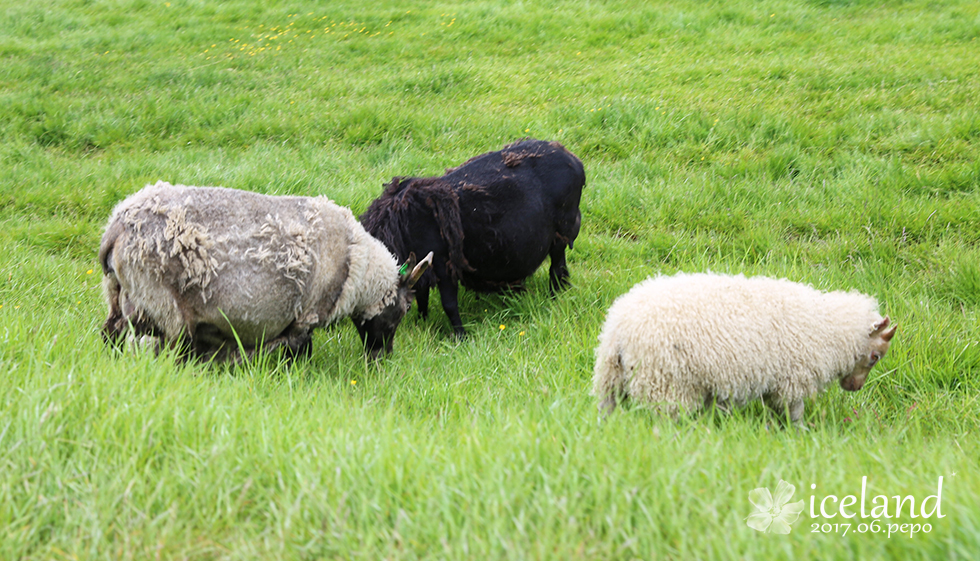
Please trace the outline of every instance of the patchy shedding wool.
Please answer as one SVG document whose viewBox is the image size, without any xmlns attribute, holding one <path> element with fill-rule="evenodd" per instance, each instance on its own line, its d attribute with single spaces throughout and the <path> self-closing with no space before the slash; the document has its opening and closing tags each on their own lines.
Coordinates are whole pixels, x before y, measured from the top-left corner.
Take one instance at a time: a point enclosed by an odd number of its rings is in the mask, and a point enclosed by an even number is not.
<svg viewBox="0 0 980 561">
<path fill-rule="evenodd" d="M 838 380 L 846 390 L 860 389 L 873 365 L 886 353 L 895 329 L 887 330 L 888 320 L 879 315 L 875 299 L 856 292 L 824 292 L 783 279 L 705 274 L 679 274 L 642 281 L 612 304 L 599 339 L 593 381 L 593 394 L 600 397 L 602 409 L 610 410 L 626 397 L 675 414 L 680 410 L 695 411 L 714 402 L 723 408 L 761 398 L 781 415 L 788 408 L 793 422 L 801 421 L 804 400 Z"/>
<path fill-rule="evenodd" d="M 109 221 L 100 250 L 106 299 L 110 308 L 104 331 L 111 340 L 132 326 L 137 335 L 155 335 L 172 344 L 187 342 L 194 353 L 206 357 L 240 344 L 248 350 L 263 345 L 286 345 L 294 351 L 308 350 L 311 330 L 350 315 L 360 327 L 396 305 L 407 307 L 412 292 L 398 273 L 398 263 L 382 243 L 367 234 L 348 209 L 337 205 L 324 197 L 279 197 L 214 187 L 190 187 L 159 182 L 136 193 L 118 204 Z M 394 327 L 380 337 L 382 346 L 389 347 Z"/>
</svg>

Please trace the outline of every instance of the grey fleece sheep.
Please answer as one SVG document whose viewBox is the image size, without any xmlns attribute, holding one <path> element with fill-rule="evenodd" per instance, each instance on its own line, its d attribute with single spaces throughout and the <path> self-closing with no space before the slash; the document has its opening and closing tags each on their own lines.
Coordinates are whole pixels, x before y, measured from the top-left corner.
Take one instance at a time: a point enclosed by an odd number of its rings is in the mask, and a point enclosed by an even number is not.
<svg viewBox="0 0 980 561">
<path fill-rule="evenodd" d="M 163 343 L 201 358 L 238 359 L 239 343 L 249 355 L 262 344 L 269 350 L 283 345 L 294 354 L 311 352 L 311 330 L 350 315 L 371 357 L 391 350 L 395 329 L 411 304 L 413 286 L 431 261 L 431 256 L 416 265 L 411 255 L 407 274 L 401 274 L 393 255 L 357 223 L 350 210 L 321 197 L 271 196 L 223 188 L 193 187 L 157 182 L 128 197 L 116 206 L 103 236 L 99 256 L 104 275 L 103 286 L 110 313 L 102 329 L 107 341 L 115 341 L 131 328 L 135 336 L 159 336 Z"/>
<path fill-rule="evenodd" d="M 599 339 L 593 379 L 593 392 L 600 400 L 600 409 L 611 411 L 624 398 L 650 404 L 675 416 L 679 410 L 695 411 L 715 401 L 719 406 L 742 405 L 760 397 L 781 416 L 787 408 L 792 422 L 801 422 L 805 400 L 837 380 L 845 391 L 861 389 L 871 368 L 885 355 L 896 328 L 888 329 L 889 319 L 880 317 L 875 299 L 856 292 L 821 292 L 808 286 L 783 279 L 705 274 L 679 274 L 647 279 L 616 300 L 609 311 Z"/>
</svg>

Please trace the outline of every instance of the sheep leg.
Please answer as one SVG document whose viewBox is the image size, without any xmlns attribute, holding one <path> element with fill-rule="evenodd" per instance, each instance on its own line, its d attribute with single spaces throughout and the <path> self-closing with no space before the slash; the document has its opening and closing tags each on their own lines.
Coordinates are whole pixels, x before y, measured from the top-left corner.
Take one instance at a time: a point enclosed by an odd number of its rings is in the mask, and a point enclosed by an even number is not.
<svg viewBox="0 0 980 561">
<path fill-rule="evenodd" d="M 312 357 L 313 350 L 312 339 L 311 335 L 306 338 L 304 342 L 299 345 L 294 351 L 293 356 L 298 357 L 302 356 L 308 360 Z"/>
<path fill-rule="evenodd" d="M 466 332 L 463 326 L 459 312 L 458 301 L 458 284 L 450 278 L 442 277 L 439 282 L 440 299 L 445 312 L 449 319 L 453 328 L 456 337 L 459 339 L 465 338 Z"/>
<path fill-rule="evenodd" d="M 106 320 L 101 330 L 103 339 L 105 343 L 116 347 L 120 345 L 122 335 L 128 331 L 132 336 L 133 339 L 137 339 L 142 335 L 151 335 L 155 334 L 152 323 L 145 320 L 142 314 L 135 314 L 129 317 L 125 316 L 121 313 L 110 312 L 110 316 Z"/>
<path fill-rule="evenodd" d="M 627 396 L 624 388 L 613 387 L 606 397 L 599 403 L 598 407 L 600 414 L 600 420 L 604 419 L 616 409 L 618 405 L 626 401 Z"/>
<path fill-rule="evenodd" d="M 556 239 L 552 244 L 549 253 L 551 260 L 549 275 L 551 292 L 554 294 L 566 288 L 570 285 L 569 278 L 570 275 L 567 266 L 565 253 L 566 245 L 563 241 Z"/>
<path fill-rule="evenodd" d="M 796 399 L 789 402 L 788 403 L 778 396 L 769 395 L 764 397 L 765 402 L 781 422 L 786 422 L 788 417 L 788 421 L 799 429 L 805 429 L 806 428 L 803 422 L 804 404 L 804 399 Z"/>
<path fill-rule="evenodd" d="M 798 399 L 791 402 L 789 405 L 790 420 L 794 425 L 798 429 L 806 430 L 806 427 L 803 421 L 804 406 L 804 402 L 802 399 Z"/>
<path fill-rule="evenodd" d="M 182 363 L 191 357 L 199 356 L 199 350 L 192 338 L 187 336 L 184 332 L 180 332 L 177 337 L 168 337 L 165 335 L 161 335 L 155 347 L 157 355 L 165 350 L 170 350 L 176 358 L 177 362 Z"/>
<path fill-rule="evenodd" d="M 118 348 L 121 342 L 120 338 L 125 332 L 129 331 L 133 340 L 140 340 L 143 336 L 160 337 L 162 333 L 155 324 L 142 310 L 134 308 L 127 299 L 115 277 L 106 277 L 104 284 L 110 309 L 109 314 L 102 327 L 101 332 L 104 342 Z"/>
<path fill-rule="evenodd" d="M 711 393 L 705 395 L 702 409 L 707 410 L 713 405 L 722 415 L 726 416 L 731 413 L 731 406 L 728 401 L 723 400 L 719 400 Z"/>
<path fill-rule="evenodd" d="M 306 327 L 299 327 L 294 323 L 283 332 L 283 333 L 269 341 L 265 342 L 261 347 L 262 352 L 267 354 L 275 352 L 280 348 L 284 348 L 287 359 L 294 360 L 299 357 L 304 357 L 308 359 L 312 356 L 312 334 L 310 328 Z M 245 350 L 246 357 L 250 359 L 259 351 L 259 348 Z"/>
<path fill-rule="evenodd" d="M 273 343 L 282 342 L 275 346 L 285 345 L 289 356 L 292 359 L 303 356 L 308 359 L 312 356 L 312 334 L 310 328 L 302 328 L 298 327 L 294 324 L 282 335 L 273 341 Z"/>
<path fill-rule="evenodd" d="M 416 285 L 416 289 L 415 296 L 419 314 L 423 320 L 427 319 L 429 308 L 429 285 L 421 286 Z"/>
<path fill-rule="evenodd" d="M 599 403 L 598 407 L 600 414 L 600 418 L 603 419 L 613 412 L 618 405 L 618 401 L 615 395 L 610 395 L 604 399 Z"/>
</svg>

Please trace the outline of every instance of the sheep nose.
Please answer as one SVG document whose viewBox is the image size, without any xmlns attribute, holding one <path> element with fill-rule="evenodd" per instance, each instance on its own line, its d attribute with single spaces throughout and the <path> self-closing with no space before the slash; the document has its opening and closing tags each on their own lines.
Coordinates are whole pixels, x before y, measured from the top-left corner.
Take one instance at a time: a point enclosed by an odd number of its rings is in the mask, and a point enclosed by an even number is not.
<svg viewBox="0 0 980 561">
<path fill-rule="evenodd" d="M 855 376 L 849 376 L 841 379 L 840 384 L 842 388 L 847 391 L 855 391 L 859 390 L 863 387 L 865 379 L 860 379 Z"/>
</svg>

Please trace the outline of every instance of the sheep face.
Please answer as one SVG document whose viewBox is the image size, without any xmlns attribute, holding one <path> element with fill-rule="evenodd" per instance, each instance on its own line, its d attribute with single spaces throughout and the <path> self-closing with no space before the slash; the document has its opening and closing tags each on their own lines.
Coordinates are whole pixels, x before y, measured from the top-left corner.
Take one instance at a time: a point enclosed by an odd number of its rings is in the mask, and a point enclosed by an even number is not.
<svg viewBox="0 0 980 561">
<path fill-rule="evenodd" d="M 430 252 L 422 261 L 417 263 L 414 253 L 409 255 L 404 268 L 408 272 L 400 276 L 396 296 L 393 301 L 378 314 L 370 319 L 364 319 L 352 318 L 368 355 L 374 360 L 391 352 L 394 336 L 398 326 L 410 308 L 415 296 L 414 285 L 431 264 L 434 254 Z"/>
<path fill-rule="evenodd" d="M 887 353 L 892 339 L 898 327 L 893 325 L 891 329 L 887 329 L 891 321 L 886 317 L 881 321 L 874 325 L 869 337 L 867 352 L 860 356 L 854 369 L 851 373 L 840 379 L 840 386 L 847 391 L 856 391 L 862 388 L 872 367 Z"/>
</svg>

